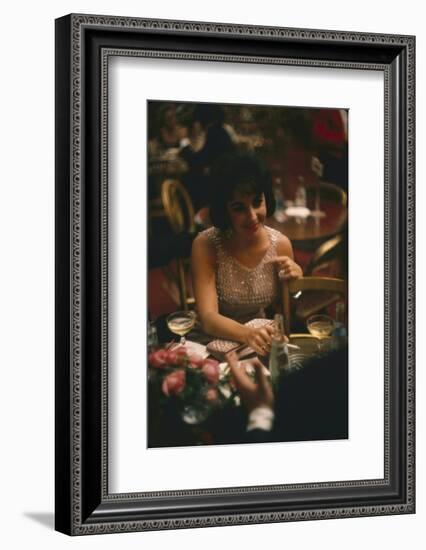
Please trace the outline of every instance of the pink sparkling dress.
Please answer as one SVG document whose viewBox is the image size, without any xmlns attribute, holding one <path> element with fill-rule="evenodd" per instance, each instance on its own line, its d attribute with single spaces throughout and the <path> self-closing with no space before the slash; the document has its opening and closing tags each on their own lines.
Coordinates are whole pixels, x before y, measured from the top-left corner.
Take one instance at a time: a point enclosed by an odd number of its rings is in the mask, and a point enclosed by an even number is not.
<svg viewBox="0 0 426 550">
<path fill-rule="evenodd" d="M 222 232 L 213 226 L 203 232 L 214 245 L 216 252 L 216 286 L 218 298 L 219 313 L 242 323 L 257 318 L 265 318 L 265 309 L 277 301 L 279 289 L 277 264 L 266 262 L 277 255 L 277 243 L 282 233 L 269 227 L 265 226 L 270 241 L 270 245 L 263 258 L 255 268 L 249 268 L 241 264 L 238 260 L 228 253 L 223 245 L 224 237 Z"/>
</svg>

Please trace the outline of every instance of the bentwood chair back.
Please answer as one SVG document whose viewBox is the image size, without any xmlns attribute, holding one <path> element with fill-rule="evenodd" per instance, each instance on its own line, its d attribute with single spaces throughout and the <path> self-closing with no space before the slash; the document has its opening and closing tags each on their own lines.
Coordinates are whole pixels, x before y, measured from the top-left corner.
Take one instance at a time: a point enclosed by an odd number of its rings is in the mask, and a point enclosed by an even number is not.
<svg viewBox="0 0 426 550">
<path fill-rule="evenodd" d="M 344 279 L 325 277 L 302 277 L 288 281 L 283 281 L 282 286 L 282 296 L 285 328 L 286 334 L 290 334 L 291 326 L 291 297 L 301 292 L 312 291 L 323 291 L 329 295 L 329 301 L 324 303 L 323 308 L 339 300 L 343 300 L 346 306 L 347 300 L 347 285 Z"/>
<path fill-rule="evenodd" d="M 328 200 L 335 203 L 347 208 L 347 194 L 342 188 L 335 184 L 328 182 L 321 181 L 317 184 L 319 185 L 320 196 L 321 200 Z M 307 189 L 307 194 L 314 194 L 316 189 L 316 185 L 310 185 Z"/>
<path fill-rule="evenodd" d="M 182 184 L 177 179 L 168 179 L 163 182 L 161 189 L 161 198 L 166 216 L 174 233 L 183 237 L 195 235 L 196 230 L 194 210 L 191 198 Z M 175 259 L 177 268 L 176 282 L 177 282 L 179 297 L 179 305 L 181 309 L 186 310 L 195 302 L 188 289 L 186 259 L 178 255 Z"/>
<path fill-rule="evenodd" d="M 305 276 L 311 276 L 319 269 L 326 269 L 332 262 L 345 260 L 342 257 L 344 239 L 342 234 L 338 234 L 324 242 L 316 249 L 304 271 Z"/>
<path fill-rule="evenodd" d="M 188 233 L 194 233 L 196 229 L 194 218 L 195 218 L 194 209 L 191 199 L 187 191 L 179 181 L 174 179 L 168 179 L 163 182 L 161 189 L 161 198 L 166 216 L 174 232 L 177 234 L 185 232 Z"/>
</svg>

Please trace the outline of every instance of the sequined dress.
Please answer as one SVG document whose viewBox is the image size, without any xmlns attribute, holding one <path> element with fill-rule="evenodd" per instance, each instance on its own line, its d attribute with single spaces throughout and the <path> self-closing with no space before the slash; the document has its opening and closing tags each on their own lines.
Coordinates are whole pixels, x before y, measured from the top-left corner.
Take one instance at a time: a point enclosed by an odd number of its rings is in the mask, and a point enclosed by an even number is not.
<svg viewBox="0 0 426 550">
<path fill-rule="evenodd" d="M 278 294 L 278 282 L 277 267 L 275 263 L 266 262 L 277 255 L 277 244 L 281 233 L 269 227 L 265 226 L 269 238 L 270 244 L 263 258 L 255 268 L 249 268 L 241 264 L 238 260 L 228 253 L 223 245 L 223 234 L 219 229 L 212 227 L 203 232 L 214 245 L 216 252 L 216 286 L 220 313 L 239 322 L 244 323 L 252 319 L 265 317 L 265 309 L 276 301 Z"/>
</svg>

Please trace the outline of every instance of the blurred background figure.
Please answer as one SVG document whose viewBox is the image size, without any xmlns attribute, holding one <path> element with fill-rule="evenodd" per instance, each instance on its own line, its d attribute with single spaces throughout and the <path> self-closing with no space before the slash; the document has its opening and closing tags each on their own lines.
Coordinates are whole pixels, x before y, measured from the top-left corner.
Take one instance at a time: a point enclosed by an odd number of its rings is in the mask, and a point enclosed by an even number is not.
<svg viewBox="0 0 426 550">
<path fill-rule="evenodd" d="M 158 141 L 161 148 L 165 149 L 179 147 L 181 140 L 187 136 L 188 132 L 187 128 L 179 124 L 178 121 L 176 112 L 177 110 L 175 104 L 166 104 L 159 112 L 159 130 Z"/>
<path fill-rule="evenodd" d="M 324 166 L 323 180 L 336 184 L 346 191 L 348 190 L 348 111 L 344 109 L 312 109 L 312 131 L 314 146 L 317 151 L 317 155 L 319 159 Z"/>
<path fill-rule="evenodd" d="M 224 127 L 225 115 L 222 106 L 214 104 L 197 104 L 194 111 L 188 140 L 184 140 L 181 144 L 185 145 L 181 150 L 180 155 L 186 162 L 188 166 L 188 171 L 184 179 L 185 186 L 188 190 L 196 209 L 203 207 L 207 204 L 210 191 L 210 173 L 211 167 L 219 157 L 235 150 L 235 145 L 228 130 Z"/>
</svg>

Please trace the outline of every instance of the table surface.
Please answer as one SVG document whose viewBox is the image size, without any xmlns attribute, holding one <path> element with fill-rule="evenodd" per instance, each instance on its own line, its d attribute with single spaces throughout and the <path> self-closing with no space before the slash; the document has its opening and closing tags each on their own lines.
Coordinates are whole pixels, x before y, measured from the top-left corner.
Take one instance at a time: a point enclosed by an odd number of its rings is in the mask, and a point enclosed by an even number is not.
<svg viewBox="0 0 426 550">
<path fill-rule="evenodd" d="M 321 218 L 315 218 L 309 215 L 307 218 L 298 220 L 294 217 L 288 217 L 285 221 L 281 222 L 277 221 L 273 216 L 267 219 L 267 225 L 279 231 L 288 237 L 292 242 L 303 241 L 311 241 L 320 240 L 331 237 L 342 231 L 347 220 L 348 210 L 345 206 L 329 201 L 323 201 L 321 205 L 321 209 L 326 215 Z"/>
<path fill-rule="evenodd" d="M 288 237 L 292 242 L 315 241 L 330 238 L 343 231 L 348 215 L 348 208 L 333 201 L 323 201 L 321 205 L 321 210 L 326 215 L 321 218 L 316 218 L 309 216 L 302 220 L 298 220 L 294 217 L 289 217 L 281 223 L 272 216 L 266 220 L 266 225 L 279 231 Z M 203 208 L 197 212 L 196 217 L 197 222 L 205 228 L 210 226 L 208 214 L 208 208 Z"/>
</svg>

